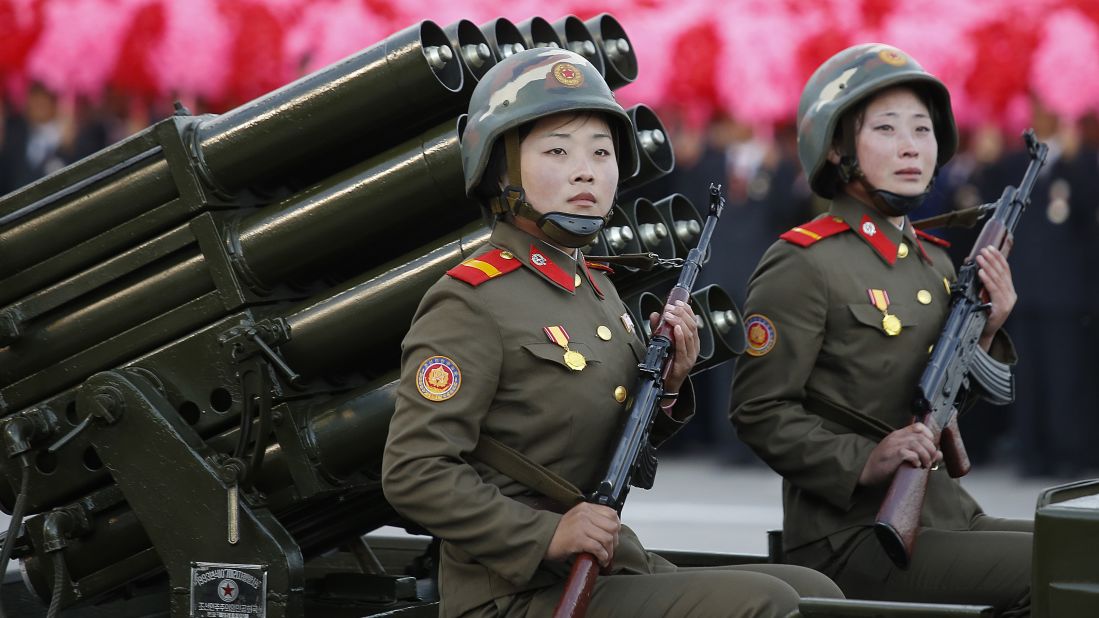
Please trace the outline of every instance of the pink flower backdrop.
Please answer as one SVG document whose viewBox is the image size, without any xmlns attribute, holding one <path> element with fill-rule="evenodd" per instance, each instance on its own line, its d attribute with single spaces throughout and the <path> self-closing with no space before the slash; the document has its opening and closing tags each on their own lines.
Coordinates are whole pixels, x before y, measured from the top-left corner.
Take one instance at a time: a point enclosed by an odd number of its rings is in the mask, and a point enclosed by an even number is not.
<svg viewBox="0 0 1099 618">
<path fill-rule="evenodd" d="M 823 59 L 853 43 L 876 41 L 891 43 L 909 52 L 950 86 L 960 124 L 971 126 L 990 120 L 1012 130 L 1025 124 L 1032 95 L 1069 120 L 1099 109 L 1099 0 L 603 0 L 465 0 L 460 2 L 439 0 L 0 0 L 0 88 L 17 103 L 31 81 L 38 81 L 65 96 L 97 100 L 110 90 L 149 102 L 180 98 L 216 112 L 228 109 L 363 48 L 419 20 L 430 19 L 443 26 L 465 17 L 479 24 L 499 16 L 518 22 L 535 15 L 552 20 L 571 13 L 584 19 L 608 11 L 622 23 L 634 44 L 641 68 L 639 79 L 619 92 L 624 103 L 679 108 L 688 122 L 700 123 L 721 112 L 760 126 L 791 119 L 804 80 Z"/>
</svg>

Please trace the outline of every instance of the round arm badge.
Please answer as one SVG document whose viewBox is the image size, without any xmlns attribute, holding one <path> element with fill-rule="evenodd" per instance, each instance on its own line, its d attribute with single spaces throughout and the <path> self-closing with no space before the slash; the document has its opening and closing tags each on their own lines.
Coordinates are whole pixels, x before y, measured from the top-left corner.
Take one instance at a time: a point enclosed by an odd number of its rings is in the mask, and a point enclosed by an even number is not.
<svg viewBox="0 0 1099 618">
<path fill-rule="evenodd" d="M 777 333 L 774 324 L 766 317 L 761 314 L 752 314 L 745 321 L 748 344 L 746 351 L 750 356 L 763 356 L 772 350 L 777 340 Z"/>
<path fill-rule="evenodd" d="M 454 396 L 459 390 L 461 383 L 461 372 L 456 363 L 446 356 L 432 356 L 422 362 L 417 371 L 416 380 L 417 387 L 421 395 L 426 399 L 437 402 L 446 400 Z"/>
</svg>

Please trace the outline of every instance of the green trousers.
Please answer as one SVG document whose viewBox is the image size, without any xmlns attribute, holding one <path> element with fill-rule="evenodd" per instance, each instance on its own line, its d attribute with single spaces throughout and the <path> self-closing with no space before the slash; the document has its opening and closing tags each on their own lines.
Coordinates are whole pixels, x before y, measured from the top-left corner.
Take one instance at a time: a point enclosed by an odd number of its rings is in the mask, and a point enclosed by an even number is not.
<svg viewBox="0 0 1099 618">
<path fill-rule="evenodd" d="M 1029 617 L 1033 521 L 1000 519 L 980 514 L 971 522 L 968 530 L 955 531 L 924 528 L 919 531 L 909 568 L 897 568 L 884 552 L 870 527 L 864 528 L 846 540 L 835 551 L 828 539 L 786 552 L 787 561 L 817 569 L 831 577 L 849 598 L 895 601 L 992 605 L 1002 617 Z"/>
<path fill-rule="evenodd" d="M 795 610 L 802 596 L 843 598 L 839 588 L 829 579 L 816 571 L 792 565 L 761 564 L 695 568 L 677 568 L 669 564 L 659 572 L 648 574 L 619 574 L 597 578 L 587 614 L 591 618 L 671 618 L 686 617 L 709 618 L 733 617 L 740 618 L 782 618 Z M 560 597 L 564 583 L 513 598 L 501 614 L 506 616 L 539 617 L 550 616 Z"/>
</svg>

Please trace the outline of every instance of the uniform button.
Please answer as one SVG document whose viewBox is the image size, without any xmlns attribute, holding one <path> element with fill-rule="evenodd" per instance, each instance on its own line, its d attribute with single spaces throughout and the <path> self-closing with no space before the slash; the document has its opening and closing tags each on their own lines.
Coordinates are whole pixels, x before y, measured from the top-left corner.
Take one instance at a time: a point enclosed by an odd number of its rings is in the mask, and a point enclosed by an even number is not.
<svg viewBox="0 0 1099 618">
<path fill-rule="evenodd" d="M 582 282 L 582 278 L 579 274 L 575 274 L 574 279 L 574 287 L 578 287 L 580 286 Z"/>
<path fill-rule="evenodd" d="M 928 352 L 929 356 L 932 352 L 934 347 L 934 344 L 933 344 L 929 346 Z"/>
<path fill-rule="evenodd" d="M 844 220 L 840 217 L 839 216 L 835 216 L 832 220 L 838 223 L 842 223 Z"/>
<path fill-rule="evenodd" d="M 506 251 L 501 251 L 499 255 L 503 259 L 507 260 L 514 259 L 514 256 L 510 252 L 505 250 Z"/>
<path fill-rule="evenodd" d="M 944 286 L 948 294 L 952 293 L 951 292 L 951 285 L 949 281 L 945 276 L 943 279 Z"/>
<path fill-rule="evenodd" d="M 919 303 L 926 305 L 930 304 L 932 301 L 932 297 L 931 293 L 927 290 L 922 289 L 917 292 L 917 299 Z"/>
<path fill-rule="evenodd" d="M 604 325 L 600 325 L 597 329 L 597 336 L 601 339 L 605 341 L 611 340 L 612 336 L 612 331 L 608 327 Z"/>
<path fill-rule="evenodd" d="M 619 403 L 623 403 L 626 399 L 627 395 L 627 391 L 625 387 L 620 385 L 615 388 L 614 393 L 615 400 Z"/>
<path fill-rule="evenodd" d="M 899 244 L 897 254 L 899 258 L 903 258 L 907 257 L 909 253 L 909 249 L 906 243 L 903 242 Z"/>
</svg>

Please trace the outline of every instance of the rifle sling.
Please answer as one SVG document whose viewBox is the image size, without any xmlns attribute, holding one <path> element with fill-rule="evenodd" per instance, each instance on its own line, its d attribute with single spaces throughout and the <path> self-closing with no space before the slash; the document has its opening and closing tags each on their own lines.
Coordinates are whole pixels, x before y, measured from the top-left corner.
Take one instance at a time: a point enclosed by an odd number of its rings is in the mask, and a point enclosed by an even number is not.
<svg viewBox="0 0 1099 618">
<path fill-rule="evenodd" d="M 861 436 L 874 440 L 879 441 L 894 430 L 887 424 L 839 406 L 829 401 L 817 398 L 806 399 L 804 407 L 809 411 L 827 420 L 840 425 Z"/>
<path fill-rule="evenodd" d="M 580 490 L 567 480 L 543 466 L 531 460 L 518 451 L 490 436 L 482 434 L 471 456 L 506 476 L 545 496 L 565 509 L 549 508 L 542 500 L 517 497 L 516 499 L 536 508 L 563 512 L 585 499 Z"/>
</svg>

